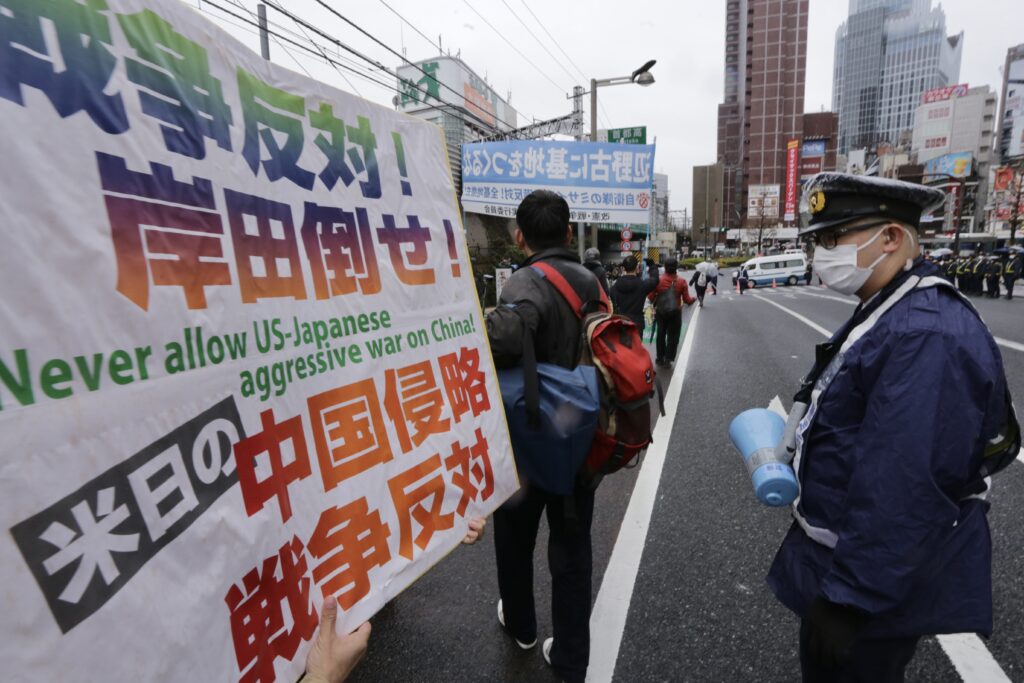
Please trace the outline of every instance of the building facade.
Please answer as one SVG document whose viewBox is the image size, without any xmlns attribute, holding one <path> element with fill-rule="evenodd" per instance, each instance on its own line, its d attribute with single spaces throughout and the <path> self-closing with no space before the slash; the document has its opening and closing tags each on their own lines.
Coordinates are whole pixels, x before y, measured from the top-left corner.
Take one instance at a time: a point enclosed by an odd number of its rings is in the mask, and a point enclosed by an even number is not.
<svg viewBox="0 0 1024 683">
<path fill-rule="evenodd" d="M 726 0 L 726 42 L 724 84 L 724 100 L 718 108 L 718 160 L 723 166 L 724 198 L 721 216 L 723 224 L 733 227 L 749 221 L 746 211 L 749 185 L 785 184 L 788 141 L 801 138 L 804 97 L 808 0 Z"/>
<path fill-rule="evenodd" d="M 1000 110 L 998 122 L 998 149 L 1000 158 L 1003 163 L 1008 163 L 1012 158 L 1024 156 L 1024 43 L 1008 49 L 1004 68 Z"/>
<path fill-rule="evenodd" d="M 956 91 L 946 88 L 935 91 L 916 109 L 911 151 L 917 162 L 922 164 L 951 153 L 970 153 L 975 163 L 985 169 L 993 158 L 994 137 L 996 132 L 996 96 L 988 86 L 967 89 L 963 95 L 957 96 Z"/>
<path fill-rule="evenodd" d="M 443 55 L 420 62 L 399 66 L 396 71 L 400 95 L 395 98 L 396 110 L 436 123 L 444 132 L 451 171 L 457 194 L 461 193 L 461 145 L 498 132 L 506 132 L 518 127 L 517 112 L 462 60 L 456 57 Z"/>
<path fill-rule="evenodd" d="M 932 8 L 930 0 L 851 0 L 848 19 L 839 28 L 836 33 L 833 90 L 833 110 L 839 114 L 839 154 L 845 154 L 852 149 L 863 148 L 874 149 L 880 142 L 895 146 L 909 145 L 915 112 L 925 91 L 955 83 L 959 77 L 963 35 L 946 36 L 945 14 L 940 6 Z"/>
<path fill-rule="evenodd" d="M 817 173 L 836 170 L 837 160 L 837 148 L 838 116 L 835 112 L 804 113 L 802 127 L 803 132 L 800 156 L 800 179 L 802 183 Z"/>
<path fill-rule="evenodd" d="M 692 226 L 691 239 L 695 245 L 701 245 L 705 243 L 705 234 L 710 228 L 722 226 L 725 206 L 725 188 L 724 165 L 720 163 L 693 167 L 692 208 Z"/>
</svg>

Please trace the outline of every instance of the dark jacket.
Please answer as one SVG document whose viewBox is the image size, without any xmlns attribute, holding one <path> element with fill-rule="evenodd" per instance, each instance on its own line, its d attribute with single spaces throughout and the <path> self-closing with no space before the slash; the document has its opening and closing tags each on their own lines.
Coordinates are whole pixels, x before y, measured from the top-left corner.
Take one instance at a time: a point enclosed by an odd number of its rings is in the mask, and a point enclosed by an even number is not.
<svg viewBox="0 0 1024 683">
<path fill-rule="evenodd" d="M 513 367 L 520 362 L 524 339 L 522 321 L 526 323 L 535 340 L 536 360 L 571 368 L 576 366 L 582 349 L 581 322 L 569 305 L 543 276 L 528 266 L 539 261 L 544 261 L 558 270 L 574 288 L 584 302 L 599 300 L 599 282 L 591 272 L 579 264 L 576 256 L 567 248 L 555 248 L 540 252 L 527 259 L 512 275 L 503 288 L 499 304 L 486 318 L 487 332 L 495 364 L 499 368 Z"/>
<path fill-rule="evenodd" d="M 958 294 L 940 285 L 909 292 L 846 351 L 811 420 L 798 470 L 801 487 L 798 508 L 812 526 L 830 530 L 839 537 L 833 550 L 810 539 L 798 524 L 793 525 L 775 559 L 767 581 L 780 601 L 802 617 L 817 596 L 859 609 L 870 616 L 864 637 L 899 637 L 958 632 L 992 632 L 991 542 L 986 515 L 988 503 L 976 499 L 960 500 L 961 488 L 977 473 L 986 443 L 998 432 L 1005 414 L 1004 372 L 1000 353 L 988 329 Z M 934 266 L 917 262 L 913 274 L 938 275 Z M 883 301 L 878 296 L 862 312 L 867 315 Z"/>
<path fill-rule="evenodd" d="M 610 290 L 607 278 L 607 272 L 603 265 L 600 261 L 593 260 L 583 261 L 583 266 L 597 277 L 606 294 L 610 294 Z"/>
<path fill-rule="evenodd" d="M 645 300 L 648 294 L 657 287 L 659 280 L 657 267 L 648 267 L 647 277 L 642 278 L 638 275 L 621 275 L 611 287 L 610 297 L 613 304 L 615 313 L 628 317 L 638 328 L 643 329 L 645 325 L 643 313 Z"/>
</svg>

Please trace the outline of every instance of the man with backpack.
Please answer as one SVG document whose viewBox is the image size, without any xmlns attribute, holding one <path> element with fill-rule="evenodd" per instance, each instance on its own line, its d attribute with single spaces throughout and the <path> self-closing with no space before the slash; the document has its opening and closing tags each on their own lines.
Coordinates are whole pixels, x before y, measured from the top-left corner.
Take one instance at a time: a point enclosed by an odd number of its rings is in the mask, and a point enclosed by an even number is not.
<svg viewBox="0 0 1024 683">
<path fill-rule="evenodd" d="M 589 659 L 592 580 L 591 527 L 595 488 L 580 483 L 569 496 L 551 494 L 523 477 L 521 490 L 494 513 L 494 535 L 499 589 L 498 620 L 520 648 L 530 649 L 538 642 L 533 590 L 534 546 L 541 516 L 546 512 L 550 531 L 548 553 L 552 582 L 552 618 L 554 634 L 543 643 L 543 655 L 561 678 L 570 683 L 584 682 Z M 525 344 L 532 344 L 536 361 L 574 369 L 581 356 L 583 340 L 581 319 L 568 302 L 533 265 L 550 267 L 568 283 L 583 303 L 601 300 L 601 286 L 594 274 L 581 265 L 568 246 L 572 238 L 568 205 L 562 197 L 544 189 L 530 193 L 517 208 L 515 241 L 528 257 L 504 285 L 498 307 L 487 316 L 487 331 L 495 363 L 500 369 L 516 366 L 523 360 Z M 549 453 L 554 458 L 563 454 Z"/>
<path fill-rule="evenodd" d="M 784 441 L 801 488 L 792 510 L 794 519 L 769 571 L 768 583 L 778 599 L 801 618 L 799 652 L 804 682 L 863 681 L 899 683 L 923 635 L 969 632 L 988 636 L 992 630 L 992 544 L 987 518 L 990 475 L 1013 463 L 1020 449 L 1020 436 L 998 347 L 974 307 L 941 276 L 937 267 L 920 258 L 920 217 L 945 201 L 941 190 L 893 180 L 824 172 L 808 181 L 805 192 L 811 215 L 800 235 L 813 239 L 815 269 L 830 290 L 859 297 L 860 305 L 828 342 L 815 347 L 815 362 L 794 399 Z"/>
<path fill-rule="evenodd" d="M 627 317 L 636 325 L 641 337 L 645 328 L 644 306 L 647 297 L 657 286 L 659 281 L 658 268 L 652 259 L 645 260 L 647 271 L 646 277 L 641 278 L 638 273 L 638 259 L 634 256 L 629 254 L 623 261 L 624 274 L 617 279 L 611 288 L 610 297 L 616 313 Z"/>
<path fill-rule="evenodd" d="M 694 273 L 689 282 L 689 285 L 694 287 L 696 291 L 696 296 L 699 306 L 703 309 L 704 300 L 710 281 L 706 267 L 702 269 L 699 265 L 698 268 Z"/>
<path fill-rule="evenodd" d="M 655 289 L 648 297 L 654 304 L 657 329 L 656 348 L 656 364 L 665 367 L 670 367 L 676 356 L 682 326 L 682 304 L 691 305 L 697 301 L 690 295 L 686 280 L 678 277 L 678 263 L 676 259 L 668 259 L 664 265 L 665 271 Z"/>
</svg>

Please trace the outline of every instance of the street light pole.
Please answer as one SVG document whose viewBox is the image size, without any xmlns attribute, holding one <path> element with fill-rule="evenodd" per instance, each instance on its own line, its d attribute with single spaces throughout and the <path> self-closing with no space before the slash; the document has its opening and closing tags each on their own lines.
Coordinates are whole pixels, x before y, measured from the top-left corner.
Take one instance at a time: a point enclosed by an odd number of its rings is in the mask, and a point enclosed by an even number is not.
<svg viewBox="0 0 1024 683">
<path fill-rule="evenodd" d="M 646 87 L 656 82 L 649 70 L 656 64 L 656 60 L 649 60 L 629 76 L 604 79 L 591 79 L 590 86 L 590 142 L 597 142 L 597 93 L 598 87 L 634 83 Z M 581 222 L 580 227 L 579 245 L 581 261 L 583 256 L 583 241 L 584 233 L 583 226 Z M 652 226 L 648 225 L 648 236 Z"/>
</svg>

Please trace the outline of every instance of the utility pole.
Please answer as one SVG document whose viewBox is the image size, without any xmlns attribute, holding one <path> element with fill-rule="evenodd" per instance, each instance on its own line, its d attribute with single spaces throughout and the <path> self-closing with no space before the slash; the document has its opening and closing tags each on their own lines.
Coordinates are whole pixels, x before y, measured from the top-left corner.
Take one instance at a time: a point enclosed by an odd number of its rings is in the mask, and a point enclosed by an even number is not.
<svg viewBox="0 0 1024 683">
<path fill-rule="evenodd" d="M 573 118 L 576 125 L 576 131 L 575 140 L 580 141 L 584 139 L 583 132 L 583 96 L 586 90 L 581 86 L 574 86 L 573 91 Z M 577 225 L 578 254 L 581 263 L 584 259 L 585 226 L 583 221 L 579 221 Z"/>
<path fill-rule="evenodd" d="M 261 50 L 261 54 L 264 59 L 269 61 L 270 59 L 268 27 L 266 5 L 263 3 L 258 3 L 257 8 L 259 29 Z"/>
<path fill-rule="evenodd" d="M 764 197 L 761 198 L 762 204 L 758 210 L 759 216 L 758 238 L 757 247 L 757 251 L 756 255 L 761 255 L 762 251 L 762 239 L 764 224 L 764 207 L 763 205 Z"/>
</svg>

